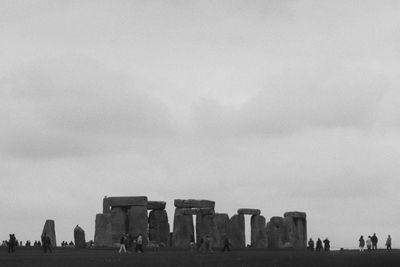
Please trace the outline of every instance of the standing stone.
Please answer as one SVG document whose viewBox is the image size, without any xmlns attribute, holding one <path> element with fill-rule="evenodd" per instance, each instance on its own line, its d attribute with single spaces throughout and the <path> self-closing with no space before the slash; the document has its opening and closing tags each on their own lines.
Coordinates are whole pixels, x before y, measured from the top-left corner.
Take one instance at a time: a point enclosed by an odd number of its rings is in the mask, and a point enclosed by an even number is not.
<svg viewBox="0 0 400 267">
<path fill-rule="evenodd" d="M 214 215 L 198 213 L 196 217 L 196 239 L 200 241 L 201 237 L 205 238 L 207 236 L 211 237 L 210 238 L 212 248 L 213 247 L 220 247 L 221 245 L 220 243 L 221 237 L 214 219 Z"/>
<path fill-rule="evenodd" d="M 74 236 L 75 246 L 78 248 L 85 248 L 86 246 L 85 233 L 83 229 L 78 225 L 74 228 Z"/>
<path fill-rule="evenodd" d="M 169 242 L 169 238 L 170 228 L 169 226 L 167 212 L 164 210 L 152 210 L 149 215 L 149 240 L 152 241 L 159 242 L 164 244 L 164 246 L 168 246 Z"/>
<path fill-rule="evenodd" d="M 286 212 L 284 215 L 284 220 L 285 226 L 287 230 L 288 240 L 292 245 L 295 248 L 306 248 L 307 246 L 307 230 L 306 217 L 306 213 L 302 212 Z"/>
<path fill-rule="evenodd" d="M 284 244 L 288 241 L 288 238 L 285 224 L 283 219 L 284 218 L 275 216 L 276 217 L 272 217 L 268 223 L 266 228 L 268 240 L 268 247 L 271 248 L 283 248 Z"/>
<path fill-rule="evenodd" d="M 268 242 L 266 230 L 266 220 L 264 216 L 258 215 L 252 215 L 251 218 L 251 246 L 257 248 L 267 248 L 268 246 Z"/>
<path fill-rule="evenodd" d="M 56 247 L 57 245 L 56 241 L 55 224 L 54 220 L 46 220 L 46 221 L 43 228 L 42 235 L 42 236 L 45 234 L 49 237 L 51 242 L 51 246 Z"/>
<path fill-rule="evenodd" d="M 228 230 L 229 218 L 228 214 L 226 214 L 216 213 L 214 216 L 214 220 L 220 237 L 220 241 L 219 242 L 221 248 L 224 244 L 225 237 L 226 238 L 228 238 Z"/>
<path fill-rule="evenodd" d="M 126 209 L 121 207 L 113 207 L 111 211 L 111 222 L 112 230 L 111 228 L 112 238 L 112 242 L 114 246 L 118 246 L 120 242 L 120 239 L 122 235 L 127 233 L 128 231 L 128 219 Z"/>
<path fill-rule="evenodd" d="M 176 208 L 175 210 L 173 228 L 173 232 L 172 243 L 173 247 L 188 247 L 189 245 L 191 236 L 195 237 L 194 236 L 194 232 L 193 217 L 192 215 L 185 215 L 182 208 Z"/>
<path fill-rule="evenodd" d="M 134 238 L 135 238 L 140 234 L 142 235 L 144 244 L 147 244 L 148 236 L 148 223 L 147 210 L 147 206 L 131 206 L 130 210 L 129 211 L 129 234 Z"/>
<path fill-rule="evenodd" d="M 228 231 L 228 233 L 229 239 L 233 248 L 244 248 L 245 246 L 245 224 L 244 215 L 242 214 L 239 214 L 232 216 L 229 222 Z"/>
<path fill-rule="evenodd" d="M 98 214 L 96 215 L 95 224 L 95 230 L 94 245 L 97 247 L 110 247 L 113 245 L 112 238 L 112 232 L 111 215 L 109 214 Z"/>
<path fill-rule="evenodd" d="M 150 210 L 164 210 L 166 206 L 166 202 L 162 201 L 148 201 L 147 204 L 147 209 Z"/>
</svg>

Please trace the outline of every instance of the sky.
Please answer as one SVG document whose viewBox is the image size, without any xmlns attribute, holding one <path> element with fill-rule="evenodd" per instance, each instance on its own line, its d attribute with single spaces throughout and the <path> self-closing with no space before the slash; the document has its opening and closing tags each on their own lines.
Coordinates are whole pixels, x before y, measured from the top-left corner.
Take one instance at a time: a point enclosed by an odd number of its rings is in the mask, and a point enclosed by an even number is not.
<svg viewBox="0 0 400 267">
<path fill-rule="evenodd" d="M 393 247 L 400 247 L 400 198 L 399 191 L 400 129 L 400 1 L 304 1 L 288 0 L 244 1 L 236 0 L 98 1 L 2 0 L 0 7 L 0 241 L 13 232 L 22 241 L 39 239 L 46 218 L 55 220 L 58 243 L 73 240 L 73 229 L 78 224 L 85 230 L 87 241 L 94 238 L 95 213 L 101 213 L 103 196 L 148 196 L 149 200 L 166 201 L 171 229 L 173 222 L 173 200 L 179 198 L 209 199 L 216 201 L 216 211 L 234 215 L 239 208 L 258 208 L 265 217 L 282 216 L 287 210 L 307 212 L 308 236 L 314 239 L 329 237 L 333 248 L 353 248 L 358 246 L 358 237 L 377 233 L 381 247 L 388 234 L 392 235 Z M 251 227 L 247 217 L 246 232 Z"/>
</svg>

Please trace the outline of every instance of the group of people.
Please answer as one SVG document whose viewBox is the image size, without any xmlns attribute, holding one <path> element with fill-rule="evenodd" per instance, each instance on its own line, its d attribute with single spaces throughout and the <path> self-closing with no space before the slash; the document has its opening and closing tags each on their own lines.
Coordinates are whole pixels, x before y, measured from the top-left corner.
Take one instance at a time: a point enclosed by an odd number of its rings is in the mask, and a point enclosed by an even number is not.
<svg viewBox="0 0 400 267">
<path fill-rule="evenodd" d="M 367 240 L 366 241 L 362 235 L 361 236 L 359 239 L 359 249 L 360 251 L 364 251 L 364 247 L 366 246 L 368 251 L 373 250 L 377 250 L 378 248 L 377 246 L 378 242 L 378 238 L 376 235 L 376 233 L 375 232 L 372 236 L 368 236 Z M 388 250 L 391 250 L 392 242 L 391 236 L 389 234 L 388 236 L 385 243 L 387 251 Z"/>
<path fill-rule="evenodd" d="M 136 254 L 137 253 L 142 253 L 144 252 L 143 247 L 143 238 L 142 234 L 138 234 L 138 235 L 134 240 L 130 234 L 126 234 L 121 236 L 120 241 L 119 253 L 123 252 L 126 253 L 127 253 L 127 249 L 129 250 L 130 248 L 134 246 Z"/>
<path fill-rule="evenodd" d="M 310 238 L 308 242 L 308 250 L 313 251 L 314 251 L 314 245 L 315 247 L 315 251 L 322 251 L 322 250 L 326 251 L 330 251 L 330 242 L 328 238 L 326 238 L 322 241 L 319 237 L 316 242 L 315 244 L 312 238 Z"/>
<path fill-rule="evenodd" d="M 15 251 L 15 247 L 18 246 L 18 242 L 15 236 L 15 234 L 9 234 L 9 239 L 8 241 L 6 240 L 2 242 L 8 247 L 8 253 L 14 253 Z"/>
<path fill-rule="evenodd" d="M 62 241 L 61 246 L 64 247 L 74 247 L 74 244 L 71 240 L 69 243 L 66 241 Z"/>
</svg>

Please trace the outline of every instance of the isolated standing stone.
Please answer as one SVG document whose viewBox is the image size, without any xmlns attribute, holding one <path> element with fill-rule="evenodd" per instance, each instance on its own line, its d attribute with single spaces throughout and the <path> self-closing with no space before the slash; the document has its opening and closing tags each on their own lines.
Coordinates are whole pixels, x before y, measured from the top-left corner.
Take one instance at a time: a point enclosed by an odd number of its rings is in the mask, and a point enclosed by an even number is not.
<svg viewBox="0 0 400 267">
<path fill-rule="evenodd" d="M 148 236 L 148 226 L 147 207 L 145 206 L 131 206 L 129 213 L 129 233 L 132 237 L 136 238 L 140 233 L 142 235 L 144 244 L 147 244 Z"/>
<path fill-rule="evenodd" d="M 95 224 L 95 230 L 94 245 L 97 247 L 109 247 L 113 246 L 112 237 L 111 214 L 98 214 L 96 215 Z"/>
<path fill-rule="evenodd" d="M 43 228 L 42 235 L 43 237 L 45 233 L 48 238 L 49 236 L 51 242 L 51 246 L 56 247 L 56 237 L 55 228 L 55 224 L 54 220 L 46 220 L 46 221 Z"/>
<path fill-rule="evenodd" d="M 185 215 L 182 208 L 176 208 L 175 210 L 173 228 L 173 234 L 172 243 L 173 247 L 188 247 L 189 245 L 190 239 L 192 235 L 194 238 L 194 233 L 193 216 L 191 215 Z"/>
<path fill-rule="evenodd" d="M 252 215 L 251 218 L 251 246 L 257 248 L 267 248 L 268 246 L 268 242 L 266 230 L 266 220 L 264 216 L 258 215 Z"/>
<path fill-rule="evenodd" d="M 111 228 L 112 237 L 112 242 L 114 246 L 119 244 L 121 236 L 122 235 L 127 233 L 128 231 L 128 221 L 127 212 L 125 208 L 119 207 L 113 207 L 111 211 L 111 223 L 112 229 Z"/>
<path fill-rule="evenodd" d="M 244 215 L 242 214 L 238 214 L 232 216 L 229 222 L 228 231 L 228 233 L 229 239 L 233 248 L 244 248 L 245 246 L 245 224 Z"/>
<path fill-rule="evenodd" d="M 77 225 L 74 229 L 74 236 L 75 246 L 78 248 L 85 248 L 86 246 L 85 233 L 83 229 L 79 226 Z"/>
</svg>

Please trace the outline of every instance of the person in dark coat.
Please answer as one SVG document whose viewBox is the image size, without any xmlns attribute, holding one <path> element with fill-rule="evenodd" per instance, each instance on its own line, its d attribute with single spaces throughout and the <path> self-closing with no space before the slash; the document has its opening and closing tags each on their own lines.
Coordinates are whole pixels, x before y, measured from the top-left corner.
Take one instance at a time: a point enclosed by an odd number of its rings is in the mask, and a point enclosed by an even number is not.
<svg viewBox="0 0 400 267">
<path fill-rule="evenodd" d="M 320 238 L 319 237 L 316 243 L 316 251 L 321 251 L 322 247 L 322 242 Z"/>
<path fill-rule="evenodd" d="M 377 250 L 377 247 L 378 239 L 375 233 L 374 233 L 372 237 L 371 238 L 372 244 L 372 248 L 373 250 Z"/>
<path fill-rule="evenodd" d="M 311 237 L 308 242 L 308 248 L 310 251 L 314 251 L 314 242 Z"/>
<path fill-rule="evenodd" d="M 324 244 L 324 249 L 325 251 L 329 251 L 330 249 L 330 242 L 327 237 L 323 242 Z"/>
</svg>

